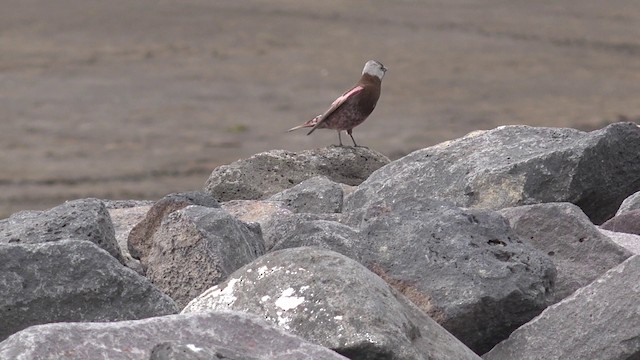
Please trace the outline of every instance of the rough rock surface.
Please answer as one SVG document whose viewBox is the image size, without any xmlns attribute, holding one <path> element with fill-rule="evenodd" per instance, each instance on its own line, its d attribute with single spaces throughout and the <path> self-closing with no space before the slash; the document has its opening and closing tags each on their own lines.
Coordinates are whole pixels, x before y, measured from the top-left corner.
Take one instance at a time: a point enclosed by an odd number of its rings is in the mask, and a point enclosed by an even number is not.
<svg viewBox="0 0 640 360">
<path fill-rule="evenodd" d="M 219 359 L 240 360 L 257 360 L 257 357 L 249 356 L 241 352 L 225 347 L 218 346 L 212 347 L 208 344 L 204 345 L 186 344 L 178 344 L 171 342 L 165 342 L 155 346 L 152 350 L 149 360 L 215 360 Z"/>
<path fill-rule="evenodd" d="M 149 360 L 152 351 L 158 344 L 168 342 L 226 348 L 244 356 L 234 359 L 268 359 L 301 360 L 311 359 L 326 360 L 345 359 L 336 353 L 317 345 L 311 344 L 272 325 L 261 319 L 247 314 L 228 312 L 209 313 L 166 316 L 134 321 L 126 321 L 111 323 L 62 323 L 34 326 L 15 334 L 0 344 L 0 359 L 26 360 L 30 359 L 49 360 L 123 359 Z"/>
<path fill-rule="evenodd" d="M 166 216 L 175 211 L 190 205 L 196 205 L 215 208 L 220 206 L 216 199 L 202 192 L 186 192 L 170 194 L 155 203 L 148 212 L 144 220 L 140 222 L 130 230 L 128 241 L 128 248 L 132 257 L 142 260 L 149 253 L 151 246 L 151 240 L 154 234 L 160 226 L 161 222 Z"/>
<path fill-rule="evenodd" d="M 205 290 L 225 279 L 231 273 L 264 253 L 265 249 L 259 226 L 250 226 L 238 220 L 222 209 L 191 205 L 183 209 L 173 212 L 166 217 L 151 239 L 152 246 L 148 255 L 142 260 L 150 280 L 173 299 L 181 308 Z"/>
<path fill-rule="evenodd" d="M 225 282 L 208 290 L 186 307 L 182 313 L 200 312 L 221 309 L 241 310 L 259 315 L 310 341 L 330 348 L 350 358 L 365 359 L 479 359 L 476 355 L 377 276 L 355 261 L 337 253 L 316 248 L 298 248 L 272 252 L 237 271 Z"/>
<path fill-rule="evenodd" d="M 640 276 L 640 256 L 633 256 L 589 285 L 580 289 L 564 300 L 548 308 L 536 318 L 512 333 L 510 337 L 482 357 L 486 360 L 505 360 L 520 359 L 524 360 L 553 359 L 574 360 L 593 359 L 605 360 L 622 359 L 638 359 L 640 355 L 640 313 L 638 309 L 638 299 L 640 295 L 640 282 L 636 281 Z"/>
<path fill-rule="evenodd" d="M 632 123 L 617 123 L 600 130 L 587 133 L 572 129 L 552 128 L 538 128 L 526 126 L 503 126 L 492 130 L 474 133 L 458 139 L 414 152 L 376 171 L 350 196 L 345 199 L 344 207 L 346 212 L 363 207 L 368 202 L 379 199 L 388 199 L 412 195 L 430 197 L 452 202 L 458 206 L 495 209 L 547 202 L 570 202 L 579 205 L 594 223 L 600 224 L 612 216 L 622 201 L 640 187 L 640 162 L 637 155 L 640 151 L 640 128 Z"/>
<path fill-rule="evenodd" d="M 625 199 L 620 206 L 617 212 L 616 211 L 616 215 L 620 215 L 623 213 L 628 211 L 640 209 L 640 191 L 638 191 Z"/>
<path fill-rule="evenodd" d="M 614 242 L 619 245 L 623 247 L 635 255 L 640 255 L 640 235 L 636 235 L 624 233 L 615 232 L 602 229 L 598 229 L 602 234 L 608 237 Z"/>
<path fill-rule="evenodd" d="M 554 303 L 561 300 L 579 288 L 588 284 L 610 269 L 621 263 L 633 254 L 604 235 L 599 230 L 577 206 L 570 203 L 547 203 L 503 209 L 499 213 L 506 217 L 514 231 L 520 238 L 525 239 L 536 248 L 549 255 L 553 260 L 558 273 L 554 291 Z"/>
<path fill-rule="evenodd" d="M 7 219 L 0 220 L 0 243 L 29 244 L 57 241 L 63 239 L 84 240 L 92 242 L 105 250 L 120 262 L 125 263 L 116 240 L 111 218 L 104 204 L 99 199 L 81 199 L 70 201 L 45 211 L 23 211 L 14 214 Z"/>
<path fill-rule="evenodd" d="M 313 177 L 323 175 L 335 182 L 350 185 L 358 185 L 368 177 L 371 173 L 389 162 L 388 158 L 379 153 L 364 147 L 328 147 L 320 149 L 304 151 L 296 153 L 282 150 L 274 150 L 254 155 L 250 158 L 237 161 L 231 164 L 218 167 L 212 173 L 206 183 L 205 190 L 220 201 L 239 200 L 252 200 L 263 199 L 280 192 Z"/>
<path fill-rule="evenodd" d="M 340 218 L 340 214 L 322 214 L 300 213 L 272 218 L 262 226 L 263 236 L 267 250 L 281 249 L 305 246 L 316 246 L 332 250 L 356 259 L 356 254 L 350 251 L 351 243 L 358 238 L 350 236 L 356 234 L 357 231 L 337 222 Z"/>
<path fill-rule="evenodd" d="M 112 321 L 130 319 L 137 319 L 176 313 L 178 309 L 170 298 L 151 285 L 148 280 L 122 265 L 105 251 L 88 241 L 60 240 L 60 241 L 35 244 L 0 244 L 0 324 L 0 340 L 31 325 L 67 321 Z M 0 359 L 14 359 L 14 357 L 0 357 Z"/>
<path fill-rule="evenodd" d="M 233 200 L 221 204 L 223 209 L 227 211 L 241 221 L 249 223 L 256 223 L 260 225 L 262 232 L 266 250 L 269 251 L 273 245 L 275 240 L 271 240 L 265 230 L 272 228 L 271 223 L 277 222 L 282 218 L 286 218 L 294 213 L 285 207 L 281 202 L 262 200 Z M 273 239 L 279 239 L 281 234 L 274 234 Z"/>
<path fill-rule="evenodd" d="M 297 213 L 337 213 L 341 212 L 343 203 L 343 190 L 340 184 L 334 182 L 324 176 L 317 176 L 304 181 L 291 188 L 285 190 L 270 197 L 269 200 L 283 202 L 286 207 Z"/>
<path fill-rule="evenodd" d="M 462 209 L 440 201 L 408 195 L 386 201 L 382 200 L 350 214 L 346 221 L 359 229 L 361 240 L 354 242 L 360 261 L 398 289 L 446 329 L 477 353 L 483 353 L 508 336 L 510 332 L 540 313 L 552 300 L 552 291 L 556 275 L 555 268 L 550 258 L 527 243 L 523 243 L 511 229 L 505 219 L 494 211 L 481 209 Z"/>
<path fill-rule="evenodd" d="M 631 234 L 640 235 L 640 209 L 635 209 L 626 211 L 610 219 L 603 224 L 602 224 L 601 228 L 607 230 Z"/>
</svg>

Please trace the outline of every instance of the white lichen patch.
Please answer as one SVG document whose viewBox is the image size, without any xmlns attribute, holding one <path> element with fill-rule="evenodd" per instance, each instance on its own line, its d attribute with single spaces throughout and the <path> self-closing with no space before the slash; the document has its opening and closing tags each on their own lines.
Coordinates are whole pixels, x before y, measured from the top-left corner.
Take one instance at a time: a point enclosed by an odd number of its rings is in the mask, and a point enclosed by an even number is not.
<svg viewBox="0 0 640 360">
<path fill-rule="evenodd" d="M 275 306 L 285 311 L 291 310 L 295 308 L 304 302 L 305 298 L 301 297 L 292 296 L 295 292 L 294 288 L 289 288 L 284 290 L 279 298 L 275 302 Z"/>
<path fill-rule="evenodd" d="M 263 303 L 268 301 L 271 297 L 268 295 L 266 295 L 262 297 L 260 301 Z"/>
<path fill-rule="evenodd" d="M 204 350 L 205 349 L 195 346 L 197 345 L 191 344 L 187 344 L 186 347 L 195 352 L 200 352 Z"/>
<path fill-rule="evenodd" d="M 237 299 L 237 298 L 234 294 L 234 286 L 243 279 L 241 278 L 234 279 L 229 280 L 226 287 L 221 288 L 217 285 L 207 290 L 202 294 L 193 300 L 183 309 L 181 313 L 188 313 L 206 311 L 213 309 L 230 308 Z"/>
</svg>

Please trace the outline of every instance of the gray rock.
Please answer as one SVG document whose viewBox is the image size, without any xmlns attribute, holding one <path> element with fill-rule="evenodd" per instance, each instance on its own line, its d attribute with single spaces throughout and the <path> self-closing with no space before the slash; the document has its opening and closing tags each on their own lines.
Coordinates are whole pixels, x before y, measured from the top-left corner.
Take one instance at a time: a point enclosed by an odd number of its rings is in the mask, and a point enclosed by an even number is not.
<svg viewBox="0 0 640 360">
<path fill-rule="evenodd" d="M 362 147 L 329 147 L 320 149 L 304 151 L 296 153 L 282 150 L 274 150 L 254 155 L 250 158 L 237 161 L 231 164 L 218 167 L 211 174 L 205 185 L 205 191 L 221 201 L 240 200 L 254 200 L 263 199 L 299 184 L 303 181 L 316 176 L 323 175 L 335 182 L 351 185 L 358 185 L 374 171 L 384 165 L 389 163 L 389 159 L 378 152 Z"/>
<path fill-rule="evenodd" d="M 219 309 L 234 309 L 256 314 L 307 340 L 330 348 L 350 358 L 365 359 L 479 359 L 476 355 L 382 280 L 357 262 L 337 253 L 316 248 L 296 248 L 269 253 L 237 271 L 225 282 L 208 290 L 186 307 L 182 313 L 203 312 Z"/>
<path fill-rule="evenodd" d="M 638 309 L 638 299 L 640 295 L 640 284 L 637 280 L 640 276 L 640 256 L 633 256 L 621 264 L 605 273 L 602 277 L 577 291 L 562 301 L 548 308 L 537 317 L 512 333 L 510 337 L 482 356 L 485 360 L 540 359 L 557 359 L 570 360 L 597 359 L 601 360 L 636 359 L 640 358 L 640 313 Z"/>
<path fill-rule="evenodd" d="M 337 213 L 341 212 L 343 203 L 343 190 L 340 184 L 334 182 L 324 176 L 317 176 L 304 181 L 293 187 L 283 191 L 270 197 L 269 200 L 283 202 L 286 207 L 297 213 Z"/>
<path fill-rule="evenodd" d="M 176 313 L 178 309 L 173 301 L 154 287 L 148 280 L 122 265 L 105 251 L 88 241 L 61 240 L 38 244 L 0 244 L 0 320 L 0 340 L 31 325 L 54 322 L 77 321 L 111 321 L 143 318 Z M 0 359 L 13 359 L 13 357 L 0 357 Z"/>
<path fill-rule="evenodd" d="M 154 204 L 148 212 L 145 218 L 131 229 L 127 242 L 129 251 L 132 257 L 141 260 L 148 255 L 151 248 L 151 239 L 165 217 L 173 212 L 190 205 L 196 205 L 215 208 L 220 207 L 219 203 L 211 196 L 202 192 L 197 192 L 192 192 L 174 193 L 166 196 Z"/>
<path fill-rule="evenodd" d="M 262 232 L 265 243 L 265 248 L 267 251 L 273 246 L 273 242 L 269 242 L 264 229 L 270 228 L 271 222 L 276 222 L 282 218 L 287 217 L 293 213 L 280 202 L 263 200 L 233 200 L 231 201 L 222 203 L 222 208 L 238 219 L 246 223 L 255 223 L 259 224 Z M 279 234 L 274 237 L 279 238 Z"/>
<path fill-rule="evenodd" d="M 342 252 L 339 244 L 347 245 L 340 238 L 344 232 L 339 230 L 337 234 L 333 234 L 329 232 L 324 232 L 329 228 L 340 227 L 339 224 L 332 225 L 328 224 L 317 226 L 310 223 L 315 221 L 330 222 L 334 222 L 340 220 L 340 214 L 324 214 L 302 213 L 296 213 L 272 217 L 267 221 L 263 222 L 262 227 L 263 237 L 266 249 L 270 251 L 278 244 L 278 249 L 305 246 L 317 246 L 330 249 L 348 256 L 354 254 Z M 335 244 L 338 247 L 328 246 L 324 245 Z"/>
<path fill-rule="evenodd" d="M 150 209 L 152 205 L 126 206 L 119 206 L 123 204 L 117 204 L 117 207 L 109 207 L 109 204 L 104 204 L 106 205 L 113 224 L 116 240 L 125 261 L 125 265 L 143 275 L 144 271 L 138 259 L 134 259 L 130 254 L 128 248 L 128 238 L 131 231 L 136 225 L 143 221 Z M 127 203 L 132 205 L 132 203 Z"/>
<path fill-rule="evenodd" d="M 629 251 L 612 241 L 609 237 L 602 235 L 598 229 L 578 207 L 570 203 L 548 203 L 504 209 L 498 212 L 506 217 L 514 231 L 520 238 L 525 239 L 536 248 L 549 255 L 553 260 L 557 270 L 557 278 L 554 291 L 554 303 L 561 300 L 579 288 L 585 286 L 610 269 L 618 265 L 633 254 Z"/>
<path fill-rule="evenodd" d="M 161 342 L 171 342 L 181 344 L 205 345 L 209 348 L 222 347 L 244 355 L 244 359 L 265 359 L 304 360 L 308 359 L 329 360 L 345 359 L 343 357 L 329 350 L 307 342 L 276 327 L 256 317 L 247 314 L 227 312 L 215 312 L 213 313 L 177 315 L 159 317 L 135 321 L 126 321 L 111 323 L 60 323 L 34 326 L 20 332 L 0 343 L 0 359 L 27 360 L 31 359 L 46 360 L 82 360 L 99 358 L 112 360 L 149 359 L 152 350 Z"/>
<path fill-rule="evenodd" d="M 618 232 L 631 234 L 640 235 L 640 209 L 626 211 L 610 219 L 600 226 L 603 229 Z"/>
<path fill-rule="evenodd" d="M 459 139 L 414 152 L 376 171 L 350 196 L 345 199 L 344 212 L 361 208 L 371 201 L 412 195 L 430 197 L 452 202 L 458 206 L 495 209 L 547 202 L 570 202 L 579 205 L 594 223 L 600 224 L 612 216 L 622 201 L 640 187 L 640 162 L 637 155 L 640 151 L 640 128 L 632 123 L 615 123 L 601 130 L 587 133 L 571 129 L 549 128 L 537 128 L 526 126 L 504 126 L 488 131 L 471 134 Z"/>
<path fill-rule="evenodd" d="M 362 239 L 354 243 L 360 261 L 405 295 L 441 325 L 477 353 L 483 353 L 508 336 L 513 330 L 538 314 L 551 303 L 556 271 L 550 258 L 530 245 L 521 241 L 502 216 L 493 211 L 480 209 L 462 209 L 440 201 L 406 195 L 386 201 L 380 201 L 350 214 L 346 221 L 359 228 Z"/>
<path fill-rule="evenodd" d="M 249 356 L 234 350 L 227 347 L 219 346 L 212 347 L 208 344 L 204 345 L 198 344 L 177 344 L 173 342 L 165 342 L 155 346 L 152 350 L 149 360 L 215 360 L 219 359 L 240 360 L 257 360 L 257 357 Z"/>
<path fill-rule="evenodd" d="M 249 227 L 222 209 L 191 205 L 170 214 L 165 218 L 151 240 L 152 247 L 147 257 L 141 259 L 147 271 L 147 277 L 159 288 L 170 296 L 181 307 L 207 289 L 223 280 L 234 271 L 265 253 L 264 242 L 258 228 Z"/>
<path fill-rule="evenodd" d="M 361 241 L 361 237 L 358 231 L 353 228 L 335 221 L 321 220 L 311 219 L 300 216 L 288 216 L 270 224 L 274 227 L 267 228 L 270 237 L 278 236 L 277 240 L 274 239 L 274 246 L 269 250 L 272 251 L 307 246 L 312 246 L 334 251 L 358 261 L 362 258 L 358 252 L 364 251 L 357 243 Z M 354 251 L 355 247 L 360 251 Z"/>
<path fill-rule="evenodd" d="M 7 219 L 0 220 L 0 243 L 29 244 L 57 241 L 64 239 L 83 240 L 92 242 L 105 250 L 124 265 L 125 260 L 116 241 L 111 218 L 104 204 L 99 199 L 80 199 L 78 200 L 70 201 L 45 211 L 23 211 L 14 214 Z"/>
<path fill-rule="evenodd" d="M 620 233 L 602 229 L 598 229 L 602 234 L 608 237 L 614 242 L 619 245 L 623 247 L 635 255 L 640 255 L 640 235 L 636 235 L 624 233 Z"/>
<path fill-rule="evenodd" d="M 626 198 L 622 203 L 616 213 L 616 215 L 621 215 L 621 214 L 629 211 L 634 210 L 640 209 L 640 191 L 639 191 L 635 193 Z"/>
</svg>

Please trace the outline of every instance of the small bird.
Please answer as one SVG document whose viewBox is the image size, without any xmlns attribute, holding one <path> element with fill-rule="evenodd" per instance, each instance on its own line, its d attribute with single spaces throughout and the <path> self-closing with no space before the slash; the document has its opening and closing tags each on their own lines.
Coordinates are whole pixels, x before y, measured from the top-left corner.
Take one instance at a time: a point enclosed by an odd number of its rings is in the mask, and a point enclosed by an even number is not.
<svg viewBox="0 0 640 360">
<path fill-rule="evenodd" d="M 287 131 L 291 131 L 303 128 L 313 128 L 306 134 L 309 135 L 317 129 L 332 129 L 338 131 L 339 142 L 339 146 L 343 146 L 341 139 L 341 131 L 345 129 L 355 145 L 353 146 L 358 146 L 355 141 L 352 134 L 353 128 L 364 122 L 374 109 L 380 96 L 381 90 L 381 81 L 387 70 L 380 62 L 373 60 L 368 60 L 364 66 L 360 80 L 349 90 L 344 93 L 334 101 L 329 109 L 322 114 L 298 126 L 292 128 Z"/>
</svg>

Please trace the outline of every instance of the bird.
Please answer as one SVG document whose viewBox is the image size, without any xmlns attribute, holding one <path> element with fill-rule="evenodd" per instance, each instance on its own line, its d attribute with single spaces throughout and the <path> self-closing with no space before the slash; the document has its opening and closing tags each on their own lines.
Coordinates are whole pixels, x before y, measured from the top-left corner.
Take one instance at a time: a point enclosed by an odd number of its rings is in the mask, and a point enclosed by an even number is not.
<svg viewBox="0 0 640 360">
<path fill-rule="evenodd" d="M 346 130 L 348 134 L 351 138 L 355 147 L 358 146 L 352 134 L 353 128 L 364 122 L 373 111 L 380 96 L 381 90 L 381 81 L 388 69 L 381 62 L 374 60 L 370 60 L 366 62 L 362 71 L 362 76 L 354 86 L 339 96 L 325 112 L 302 124 L 288 130 L 289 132 L 303 128 L 312 128 L 307 134 L 308 136 L 317 129 L 329 129 L 338 130 L 339 146 L 343 146 L 341 139 L 341 131 Z"/>
</svg>

